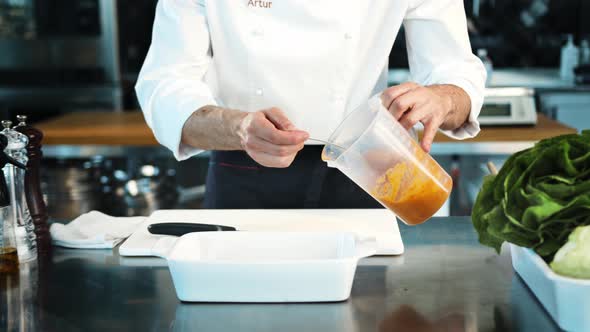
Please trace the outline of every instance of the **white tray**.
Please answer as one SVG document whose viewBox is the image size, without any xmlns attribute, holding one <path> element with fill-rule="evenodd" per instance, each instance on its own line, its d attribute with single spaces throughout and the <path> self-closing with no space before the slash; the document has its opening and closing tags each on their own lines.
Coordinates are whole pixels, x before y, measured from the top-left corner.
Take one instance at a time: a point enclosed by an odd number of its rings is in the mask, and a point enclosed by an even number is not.
<svg viewBox="0 0 590 332">
<path fill-rule="evenodd" d="M 273 232 L 204 232 L 187 234 L 178 238 L 161 238 L 153 252 L 167 260 L 178 298 L 182 301 L 199 302 L 326 302 L 343 301 L 349 298 L 358 260 L 374 254 L 376 245 L 374 240 L 359 240 L 353 233 Z"/>
<path fill-rule="evenodd" d="M 561 328 L 567 331 L 590 331 L 590 280 L 583 280 L 565 277 L 558 275 L 552 271 L 542 258 L 529 249 L 510 244 L 513 267 L 521 277 L 557 323 Z"/>
<path fill-rule="evenodd" d="M 192 222 L 232 226 L 242 231 L 313 232 L 351 232 L 362 238 L 374 238 L 377 242 L 377 255 L 401 255 L 405 251 L 395 215 L 386 209 L 345 209 L 257 210 L 217 210 L 195 209 L 193 210 L 163 210 L 155 211 L 119 248 L 119 255 L 128 257 L 137 256 L 153 256 L 153 247 L 159 239 L 167 236 L 149 234 L 147 226 L 153 223 L 170 222 Z"/>
</svg>

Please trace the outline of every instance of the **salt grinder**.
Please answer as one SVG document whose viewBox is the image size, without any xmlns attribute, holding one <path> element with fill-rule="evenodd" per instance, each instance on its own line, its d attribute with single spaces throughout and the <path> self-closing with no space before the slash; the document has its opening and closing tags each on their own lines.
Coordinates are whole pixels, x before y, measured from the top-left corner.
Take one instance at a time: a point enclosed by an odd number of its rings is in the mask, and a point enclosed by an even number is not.
<svg viewBox="0 0 590 332">
<path fill-rule="evenodd" d="M 27 116 L 23 115 L 17 115 L 18 124 L 14 129 L 28 137 L 28 144 L 26 148 L 28 156 L 28 161 L 24 184 L 26 201 L 33 221 L 35 234 L 36 234 L 38 251 L 41 254 L 48 253 L 51 249 L 51 238 L 49 233 L 47 209 L 44 201 L 40 183 L 40 170 L 42 155 L 42 145 L 43 133 L 38 129 L 26 124 Z"/>
</svg>

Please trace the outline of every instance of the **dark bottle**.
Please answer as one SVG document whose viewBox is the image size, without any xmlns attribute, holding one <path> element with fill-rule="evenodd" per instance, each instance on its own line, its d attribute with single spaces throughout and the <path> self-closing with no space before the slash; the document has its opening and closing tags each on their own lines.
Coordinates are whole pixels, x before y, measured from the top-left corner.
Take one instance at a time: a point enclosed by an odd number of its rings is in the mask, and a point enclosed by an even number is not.
<svg viewBox="0 0 590 332">
<path fill-rule="evenodd" d="M 15 225 L 14 221 L 11 217 L 11 204 L 9 190 L 3 172 L 0 172 L 0 274 L 2 274 L 18 272 L 19 264 L 19 260 L 17 250 L 17 246 L 15 234 Z M 8 143 L 7 137 L 0 135 L 0 169 L 4 167 L 8 163 L 24 169 L 25 166 L 6 155 L 4 151 Z"/>
<path fill-rule="evenodd" d="M 40 183 L 40 167 L 42 156 L 41 146 L 42 146 L 43 133 L 38 129 L 26 124 L 27 117 L 23 115 L 18 115 L 17 119 L 20 123 L 13 129 L 29 137 L 29 142 L 26 148 L 29 160 L 28 161 L 24 184 L 26 200 L 35 228 L 35 233 L 37 241 L 37 249 L 39 254 L 46 253 L 51 250 L 51 238 L 49 233 L 47 208 L 44 201 Z"/>
</svg>

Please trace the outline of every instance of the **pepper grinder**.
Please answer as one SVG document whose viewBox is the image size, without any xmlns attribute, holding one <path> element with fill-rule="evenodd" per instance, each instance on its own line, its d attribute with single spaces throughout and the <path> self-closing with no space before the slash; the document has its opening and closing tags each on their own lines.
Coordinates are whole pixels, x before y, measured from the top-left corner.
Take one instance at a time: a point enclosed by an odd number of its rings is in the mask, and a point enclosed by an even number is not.
<svg viewBox="0 0 590 332">
<path fill-rule="evenodd" d="M 7 164 L 3 169 L 4 175 L 8 184 L 11 201 L 12 219 L 15 224 L 15 229 L 18 255 L 21 262 L 35 260 L 38 254 L 37 251 L 36 234 L 34 232 L 34 225 L 27 205 L 24 184 L 26 169 L 25 167 L 19 168 L 11 164 Z M 26 148 L 28 144 L 28 138 L 23 134 L 11 129 L 12 122 L 4 120 L 0 122 L 4 128 L 0 133 L 7 138 L 8 143 L 4 151 L 9 156 L 23 165 L 27 164 L 28 160 Z"/>
<path fill-rule="evenodd" d="M 27 116 L 23 115 L 17 115 L 18 124 L 14 129 L 28 137 L 29 141 L 26 148 L 28 155 L 28 161 L 24 184 L 26 201 L 34 224 L 34 229 L 37 240 L 37 245 L 39 254 L 43 254 L 48 253 L 51 249 L 51 238 L 49 233 L 47 209 L 44 201 L 40 183 L 40 167 L 42 156 L 42 145 L 43 133 L 38 129 L 26 124 Z"/>
</svg>

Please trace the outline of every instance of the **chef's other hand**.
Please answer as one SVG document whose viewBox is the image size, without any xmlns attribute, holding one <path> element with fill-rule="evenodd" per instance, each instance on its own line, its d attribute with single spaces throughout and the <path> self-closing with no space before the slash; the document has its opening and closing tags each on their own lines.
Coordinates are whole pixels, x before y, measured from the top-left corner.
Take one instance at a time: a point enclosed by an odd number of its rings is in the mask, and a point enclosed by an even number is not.
<svg viewBox="0 0 590 332">
<path fill-rule="evenodd" d="M 408 130 L 420 121 L 424 126 L 424 131 L 421 145 L 424 151 L 430 152 L 431 146 L 438 129 L 453 130 L 459 128 L 467 121 L 471 108 L 471 101 L 465 90 L 453 85 L 443 85 L 421 86 L 412 82 L 408 82 L 388 88 L 381 95 L 382 103 L 404 127 Z"/>
<path fill-rule="evenodd" d="M 295 127 L 281 110 L 277 108 L 248 113 L 244 116 L 239 126 L 238 134 L 242 148 L 247 152 L 250 157 L 263 166 L 279 168 L 286 168 L 292 163 L 297 153 L 304 147 L 304 142 L 310 137 L 307 132 L 296 129 Z"/>
</svg>

